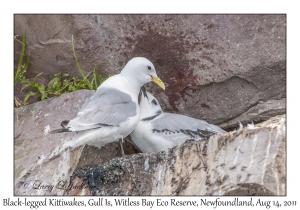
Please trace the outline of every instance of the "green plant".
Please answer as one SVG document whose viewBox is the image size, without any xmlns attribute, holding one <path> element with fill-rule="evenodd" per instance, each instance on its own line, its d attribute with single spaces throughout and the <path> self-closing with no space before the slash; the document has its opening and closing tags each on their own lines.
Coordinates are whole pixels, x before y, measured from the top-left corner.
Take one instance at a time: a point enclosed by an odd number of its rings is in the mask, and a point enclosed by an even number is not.
<svg viewBox="0 0 300 210">
<path fill-rule="evenodd" d="M 98 88 L 98 87 L 106 78 L 100 77 L 102 76 L 98 74 L 95 69 L 96 69 L 97 66 L 103 64 L 108 64 L 108 62 L 100 62 L 95 65 L 93 70 L 90 72 L 85 76 L 81 68 L 77 58 L 76 55 L 74 41 L 73 34 L 72 37 L 72 47 L 73 53 L 77 67 L 82 77 L 82 83 L 86 85 L 86 89 L 94 90 Z M 91 76 L 92 75 L 91 81 L 90 82 L 87 78 Z"/>
<path fill-rule="evenodd" d="M 22 78 L 21 83 L 27 83 L 21 88 L 21 92 L 22 91 L 27 88 L 33 89 L 27 93 L 24 98 L 22 102 L 27 103 L 28 98 L 37 95 L 37 101 L 40 101 L 49 98 L 53 96 L 58 96 L 64 93 L 72 92 L 81 89 L 88 89 L 93 90 L 97 89 L 100 84 L 107 79 L 102 77 L 101 75 L 96 72 L 96 66 L 103 64 L 107 64 L 107 62 L 100 62 L 95 65 L 93 70 L 86 75 L 85 76 L 83 72 L 76 56 L 73 35 L 72 38 L 72 48 L 76 64 L 82 78 L 72 77 L 74 78 L 69 78 L 69 74 L 65 74 L 61 73 L 55 74 L 53 79 L 50 80 L 46 88 L 44 84 L 43 84 L 36 81 L 37 79 L 42 73 L 37 74 L 34 79 L 28 79 L 24 77 Z"/>
<path fill-rule="evenodd" d="M 17 39 L 18 35 L 14 36 L 14 40 L 15 40 L 20 43 L 21 43 L 21 47 L 20 56 L 18 62 L 17 70 L 14 77 L 14 85 L 17 85 L 21 80 L 25 78 L 24 75 L 28 67 L 30 56 L 30 54 L 27 55 L 27 58 L 25 64 L 24 62 L 25 58 L 25 54 L 26 36 L 26 30 L 24 30 L 22 40 Z"/>
</svg>

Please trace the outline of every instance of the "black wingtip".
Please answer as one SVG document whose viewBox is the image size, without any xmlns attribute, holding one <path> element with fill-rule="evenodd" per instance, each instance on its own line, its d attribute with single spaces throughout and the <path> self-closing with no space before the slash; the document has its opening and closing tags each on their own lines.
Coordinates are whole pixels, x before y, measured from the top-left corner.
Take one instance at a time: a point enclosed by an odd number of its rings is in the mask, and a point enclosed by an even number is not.
<svg viewBox="0 0 300 210">
<path fill-rule="evenodd" d="M 66 128 L 68 124 L 70 121 L 71 120 L 65 120 L 61 122 L 61 126 L 64 128 Z"/>
<path fill-rule="evenodd" d="M 48 132 L 51 134 L 59 133 L 68 132 L 72 132 L 68 129 L 70 128 L 61 128 L 63 129 L 59 129 Z"/>
</svg>

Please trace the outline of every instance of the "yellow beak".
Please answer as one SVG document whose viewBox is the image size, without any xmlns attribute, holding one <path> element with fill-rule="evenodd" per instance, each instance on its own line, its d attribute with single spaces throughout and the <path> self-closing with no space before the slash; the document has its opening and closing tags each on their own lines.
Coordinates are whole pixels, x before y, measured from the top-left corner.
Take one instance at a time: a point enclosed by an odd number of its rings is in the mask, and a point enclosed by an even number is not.
<svg viewBox="0 0 300 210">
<path fill-rule="evenodd" d="M 152 79 L 153 82 L 155 83 L 164 90 L 165 90 L 165 86 L 163 82 L 162 82 L 160 78 L 150 75 Z"/>
</svg>

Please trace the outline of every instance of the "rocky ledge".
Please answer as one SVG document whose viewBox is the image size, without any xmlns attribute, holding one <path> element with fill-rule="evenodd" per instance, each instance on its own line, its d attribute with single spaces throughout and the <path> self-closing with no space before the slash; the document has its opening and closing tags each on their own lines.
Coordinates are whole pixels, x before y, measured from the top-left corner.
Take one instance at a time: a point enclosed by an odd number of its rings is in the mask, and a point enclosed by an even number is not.
<svg viewBox="0 0 300 210">
<path fill-rule="evenodd" d="M 82 90 L 20 108 L 15 113 L 15 191 L 15 195 L 286 195 L 286 115 L 279 115 L 259 124 L 238 130 L 232 131 L 222 135 L 216 135 L 207 140 L 197 142 L 188 140 L 183 144 L 156 154 L 140 153 L 128 138 L 125 142 L 125 158 L 121 157 L 120 149 L 118 143 L 109 144 L 100 149 L 90 146 L 84 146 L 71 150 L 65 150 L 57 155 L 57 148 L 73 134 L 48 134 L 49 130 L 56 129 L 66 117 L 71 118 L 76 114 L 81 105 L 93 92 Z"/>
</svg>

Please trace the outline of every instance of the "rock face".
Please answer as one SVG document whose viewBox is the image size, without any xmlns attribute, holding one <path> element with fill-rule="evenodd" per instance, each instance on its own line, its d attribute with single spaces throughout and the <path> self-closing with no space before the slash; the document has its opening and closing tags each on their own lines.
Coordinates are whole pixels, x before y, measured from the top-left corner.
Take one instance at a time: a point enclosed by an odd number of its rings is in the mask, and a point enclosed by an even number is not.
<svg viewBox="0 0 300 210">
<path fill-rule="evenodd" d="M 74 34 L 76 55 L 82 68 L 86 73 L 94 69 L 95 64 L 103 60 L 111 64 L 97 66 L 95 70 L 105 77 L 119 72 L 129 59 L 138 56 L 146 57 L 154 63 L 158 74 L 166 85 L 166 91 L 161 90 L 151 83 L 145 87 L 156 96 L 164 111 L 183 114 L 213 123 L 230 132 L 224 135 L 213 136 L 209 140 L 198 142 L 189 141 L 184 144 L 157 154 L 136 154 L 138 150 L 128 138 L 124 147 L 127 158 L 121 158 L 119 143 L 112 143 L 100 149 L 94 147 L 86 146 L 58 153 L 58 146 L 72 137 L 73 133 L 48 134 L 49 131 L 60 127 L 60 122 L 74 117 L 86 99 L 90 97 L 93 91 L 82 90 L 15 109 L 15 137 L 14 141 L 15 179 L 15 195 L 256 195 L 285 195 L 286 178 L 285 119 L 286 107 L 286 15 L 15 15 L 15 34 L 22 35 L 24 28 L 27 32 L 27 53 L 30 53 L 30 63 L 25 76 L 32 78 L 38 73 L 43 72 L 37 81 L 46 83 L 58 72 L 68 73 L 72 76 L 79 76 L 72 50 L 71 38 Z M 237 125 L 238 120 L 244 124 L 254 121 L 256 128 L 232 131 Z M 21 99 L 26 93 L 20 93 L 21 84 L 15 87 L 15 96 Z M 15 64 L 20 53 L 20 44 L 15 41 Z M 265 122 L 257 126 L 257 122 Z"/>
<path fill-rule="evenodd" d="M 151 84 L 147 85 L 147 89 L 157 97 L 164 110 L 168 112 L 176 112 L 197 118 L 201 118 L 229 130 L 236 126 L 238 119 L 244 123 L 252 121 L 260 122 L 274 116 L 285 113 L 286 83 L 286 15 L 280 15 L 15 15 L 15 33 L 21 36 L 25 28 L 27 32 L 27 48 L 31 58 L 27 76 L 33 78 L 38 72 L 44 72 L 38 81 L 47 83 L 55 73 L 63 72 L 79 76 L 71 48 L 71 36 L 74 35 L 76 53 L 81 67 L 87 72 L 92 70 L 98 61 L 106 61 L 111 64 L 97 66 L 96 70 L 104 76 L 118 73 L 130 58 L 137 56 L 147 57 L 153 62 L 159 75 L 166 85 L 166 91 L 163 92 Z M 20 51 L 20 45 L 15 42 L 15 64 Z M 21 99 L 25 94 L 19 92 L 21 86 L 17 86 L 14 94 Z"/>
<path fill-rule="evenodd" d="M 94 92 L 82 90 L 73 93 L 67 94 L 30 105 L 19 109 L 15 114 L 15 195 L 285 195 L 286 177 L 286 156 L 285 115 L 274 117 L 250 129 L 246 128 L 221 135 L 216 135 L 207 140 L 198 142 L 190 141 L 167 150 L 154 154 L 142 153 L 138 154 L 134 147 L 127 140 L 125 150 L 126 158 L 121 157 L 118 143 L 111 143 L 100 149 L 89 146 L 83 146 L 58 153 L 59 146 L 73 135 L 69 133 L 57 134 L 48 134 L 49 130 L 58 128 L 61 120 L 72 118 L 77 112 L 81 104 Z"/>
</svg>

